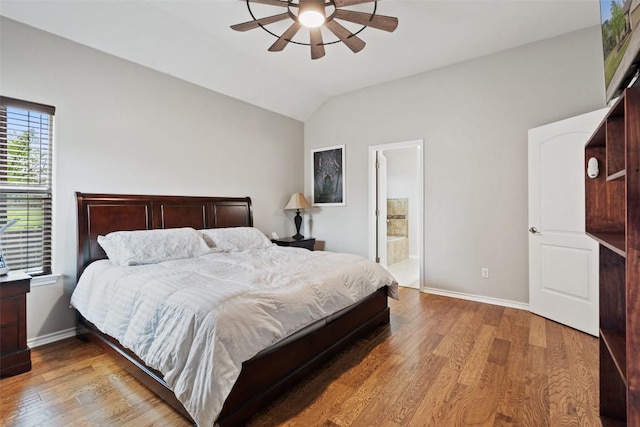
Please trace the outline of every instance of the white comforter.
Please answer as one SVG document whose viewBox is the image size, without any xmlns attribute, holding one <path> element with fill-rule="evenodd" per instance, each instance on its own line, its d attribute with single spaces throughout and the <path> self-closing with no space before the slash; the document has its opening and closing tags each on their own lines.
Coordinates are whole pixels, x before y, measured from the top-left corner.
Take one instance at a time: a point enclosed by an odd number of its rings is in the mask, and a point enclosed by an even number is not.
<svg viewBox="0 0 640 427">
<path fill-rule="evenodd" d="M 89 266 L 80 279 L 71 299 L 72 305 L 101 331 L 117 339 L 121 344 L 135 352 L 145 363 L 163 373 L 166 381 L 195 421 L 202 426 L 213 425 L 240 372 L 242 363 L 271 345 L 309 324 L 357 302 L 381 287 L 390 286 L 392 297 L 397 297 L 397 283 L 382 267 L 356 255 L 310 251 L 293 248 L 273 247 L 266 249 L 229 253 L 210 254 L 195 258 L 163 262 L 158 264 L 117 268 L 106 260 L 98 261 Z"/>
</svg>

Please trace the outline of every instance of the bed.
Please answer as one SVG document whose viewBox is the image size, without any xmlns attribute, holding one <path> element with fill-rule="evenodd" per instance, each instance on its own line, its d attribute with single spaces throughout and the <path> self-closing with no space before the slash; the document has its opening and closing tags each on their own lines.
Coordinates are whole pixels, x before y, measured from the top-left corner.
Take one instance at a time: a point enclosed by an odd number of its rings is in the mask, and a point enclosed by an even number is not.
<svg viewBox="0 0 640 427">
<path fill-rule="evenodd" d="M 274 347 L 260 352 L 254 357 L 242 363 L 241 371 L 216 418 L 215 424 L 222 426 L 244 425 L 256 412 L 267 405 L 307 374 L 351 343 L 380 326 L 389 322 L 389 309 L 387 303 L 389 287 L 385 286 L 373 292 L 360 301 L 328 317 L 321 325 L 317 323 L 310 333 L 296 334 Z M 98 243 L 98 236 L 117 231 L 168 229 L 190 227 L 197 230 L 253 226 L 251 199 L 245 198 L 120 195 L 76 193 L 78 212 L 78 278 L 92 262 L 106 259 L 106 254 Z M 91 322 L 79 314 L 79 324 L 86 329 L 86 336 L 100 345 L 111 354 L 135 377 L 192 422 L 193 418 L 174 393 L 162 373 L 148 366 L 139 357 L 113 337 L 102 332 Z M 300 249 L 280 248 L 277 250 L 304 251 Z"/>
</svg>

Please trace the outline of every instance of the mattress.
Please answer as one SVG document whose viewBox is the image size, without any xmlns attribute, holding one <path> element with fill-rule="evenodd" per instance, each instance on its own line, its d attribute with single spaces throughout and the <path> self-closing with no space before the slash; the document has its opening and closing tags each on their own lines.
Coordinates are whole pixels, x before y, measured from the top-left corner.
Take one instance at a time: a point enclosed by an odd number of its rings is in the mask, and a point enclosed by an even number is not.
<svg viewBox="0 0 640 427">
<path fill-rule="evenodd" d="M 150 265 L 119 267 L 104 259 L 91 264 L 82 275 L 72 296 L 72 305 L 101 331 L 113 337 L 140 357 L 146 364 L 162 373 L 165 379 L 185 408 L 199 425 L 213 425 L 240 372 L 243 362 L 297 334 L 306 333 L 321 327 L 328 317 L 348 309 L 380 288 L 388 285 L 391 297 L 397 297 L 397 284 L 391 275 L 378 265 L 356 255 L 309 251 L 301 249 L 275 246 L 269 248 L 226 253 L 214 253 L 194 258 L 168 261 Z"/>
</svg>

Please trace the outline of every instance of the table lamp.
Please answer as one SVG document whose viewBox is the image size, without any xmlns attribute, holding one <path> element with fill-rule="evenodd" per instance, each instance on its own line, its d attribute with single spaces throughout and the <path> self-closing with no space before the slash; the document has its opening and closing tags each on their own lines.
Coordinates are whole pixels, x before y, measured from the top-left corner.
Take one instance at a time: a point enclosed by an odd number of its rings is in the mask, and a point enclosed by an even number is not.
<svg viewBox="0 0 640 427">
<path fill-rule="evenodd" d="M 300 209 L 306 209 L 311 208 L 311 204 L 309 202 L 302 193 L 294 193 L 291 197 L 288 203 L 283 210 L 291 210 L 296 209 L 296 214 L 294 220 L 296 227 L 296 234 L 292 238 L 296 240 L 304 239 L 304 236 L 300 234 L 300 230 L 302 222 L 302 218 L 300 214 Z"/>
</svg>

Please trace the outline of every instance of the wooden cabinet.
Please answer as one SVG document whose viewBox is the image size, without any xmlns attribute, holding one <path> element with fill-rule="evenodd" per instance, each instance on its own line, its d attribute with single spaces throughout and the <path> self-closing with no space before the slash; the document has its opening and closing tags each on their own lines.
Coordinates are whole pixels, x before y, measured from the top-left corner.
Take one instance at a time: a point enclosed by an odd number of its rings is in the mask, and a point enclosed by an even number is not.
<svg viewBox="0 0 640 427">
<path fill-rule="evenodd" d="M 313 251 L 314 249 L 316 238 L 310 238 L 297 240 L 292 238 L 280 238 L 278 239 L 272 239 L 272 242 L 280 246 L 287 246 L 304 248 Z"/>
<path fill-rule="evenodd" d="M 26 342 L 26 295 L 30 290 L 31 276 L 19 271 L 11 271 L 8 275 L 0 276 L 0 377 L 4 377 L 18 374 L 29 371 L 31 367 L 30 350 Z"/>
<path fill-rule="evenodd" d="M 626 90 L 594 133 L 585 148 L 585 169 L 590 158 L 595 157 L 599 163 L 600 174 L 595 178 L 585 177 L 586 205 L 586 232 L 600 243 L 600 320 L 600 413 L 606 426 L 611 421 L 626 423 L 631 426 L 640 426 L 640 87 L 634 87 Z"/>
</svg>

